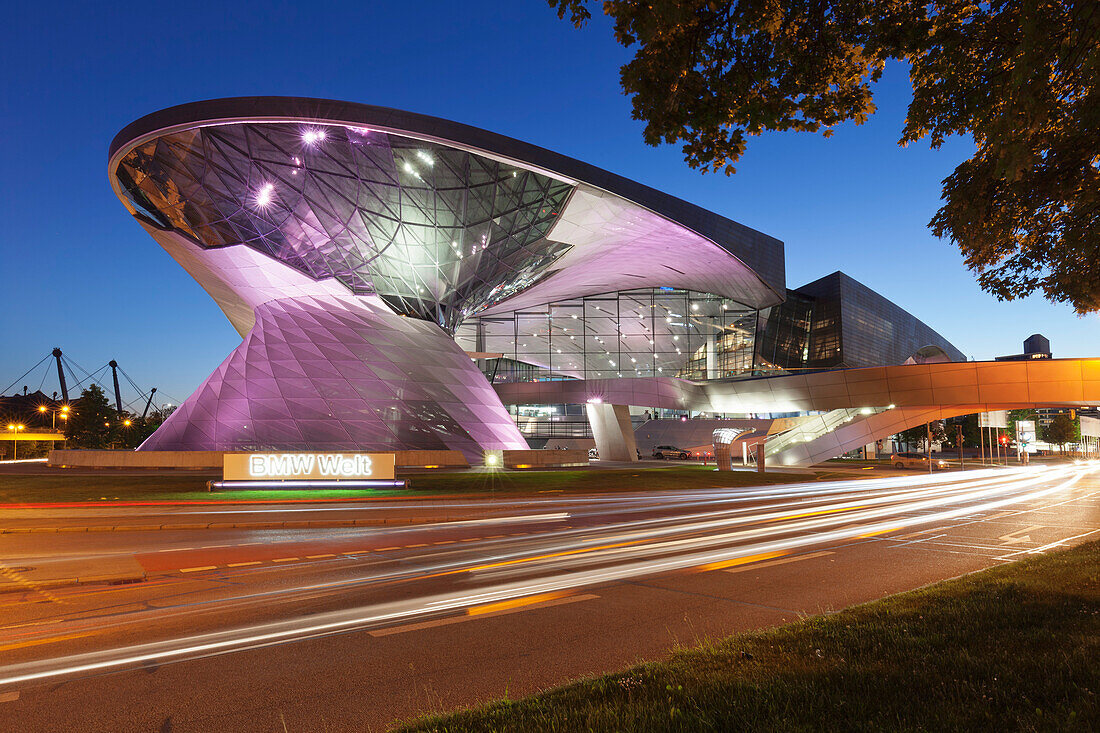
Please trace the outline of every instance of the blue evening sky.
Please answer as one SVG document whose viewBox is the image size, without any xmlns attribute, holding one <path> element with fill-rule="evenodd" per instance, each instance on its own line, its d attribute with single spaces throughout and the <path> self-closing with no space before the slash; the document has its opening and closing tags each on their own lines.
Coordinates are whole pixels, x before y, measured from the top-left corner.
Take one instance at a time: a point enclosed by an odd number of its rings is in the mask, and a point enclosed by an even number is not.
<svg viewBox="0 0 1100 733">
<path fill-rule="evenodd" d="M 1022 340 L 1035 331 L 1049 336 L 1056 356 L 1097 356 L 1100 320 L 1036 298 L 1004 304 L 981 292 L 953 245 L 933 238 L 926 226 L 939 204 L 940 182 L 970 151 L 969 141 L 953 141 L 939 150 L 897 146 L 910 88 L 904 68 L 892 68 L 875 93 L 879 111 L 866 126 L 845 126 L 829 141 L 818 135 L 772 134 L 753 140 L 734 177 L 702 175 L 687 168 L 677 147 L 648 148 L 618 85 L 618 68 L 630 55 L 615 43 L 602 16 L 581 32 L 560 21 L 543 1 L 381 3 L 359 2 L 17 3 L 5 15 L 8 31 L 1 46 L 0 147 L 0 390 L 56 346 L 89 370 L 115 358 L 142 387 L 157 385 L 165 398 L 184 399 L 240 341 L 211 299 L 131 220 L 107 184 L 106 148 L 117 131 L 143 114 L 183 102 L 228 96 L 281 95 L 323 97 L 395 107 L 457 120 L 544 146 L 656 187 L 779 238 L 786 244 L 787 286 L 796 287 L 840 268 L 918 316 L 973 358 L 1020 352 Z M 20 383 L 36 389 L 44 374 L 40 370 Z M 54 376 L 45 381 L 46 392 L 57 389 Z"/>
</svg>

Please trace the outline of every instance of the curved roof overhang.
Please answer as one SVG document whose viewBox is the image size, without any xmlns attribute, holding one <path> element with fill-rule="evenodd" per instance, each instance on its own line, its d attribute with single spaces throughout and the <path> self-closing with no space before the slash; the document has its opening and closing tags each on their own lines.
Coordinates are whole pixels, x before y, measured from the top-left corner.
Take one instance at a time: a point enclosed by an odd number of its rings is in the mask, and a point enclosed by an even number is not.
<svg viewBox="0 0 1100 733">
<path fill-rule="evenodd" d="M 542 174 L 576 187 L 547 238 L 573 246 L 540 280 L 482 312 L 500 313 L 564 298 L 649 286 L 671 286 L 724 295 L 757 309 L 782 302 L 785 289 L 783 247 L 780 241 L 670 195 L 552 151 L 482 129 L 434 117 L 386 108 L 338 101 L 283 97 L 242 97 L 189 103 L 152 113 L 128 125 L 112 141 L 109 153 L 109 174 L 115 193 L 125 200 L 115 173 L 123 157 L 140 145 L 158 137 L 209 126 L 255 123 L 304 123 L 351 126 L 456 148 Z"/>
</svg>

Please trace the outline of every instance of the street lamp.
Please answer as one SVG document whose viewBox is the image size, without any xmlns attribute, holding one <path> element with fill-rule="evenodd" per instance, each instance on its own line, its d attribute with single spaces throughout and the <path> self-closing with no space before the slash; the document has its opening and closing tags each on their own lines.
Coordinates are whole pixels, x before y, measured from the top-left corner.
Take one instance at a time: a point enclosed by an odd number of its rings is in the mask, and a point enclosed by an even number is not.
<svg viewBox="0 0 1100 733">
<path fill-rule="evenodd" d="M 56 421 L 59 416 L 63 420 L 67 420 L 70 408 L 68 405 L 54 406 L 52 408 L 46 405 L 40 405 L 38 408 L 38 412 L 42 414 L 46 413 L 48 410 L 51 414 L 51 429 L 56 432 Z"/>
<path fill-rule="evenodd" d="M 8 424 L 8 430 L 15 433 L 13 437 L 13 460 L 17 460 L 17 444 L 19 431 L 25 430 L 25 426 L 21 424 Z"/>
</svg>

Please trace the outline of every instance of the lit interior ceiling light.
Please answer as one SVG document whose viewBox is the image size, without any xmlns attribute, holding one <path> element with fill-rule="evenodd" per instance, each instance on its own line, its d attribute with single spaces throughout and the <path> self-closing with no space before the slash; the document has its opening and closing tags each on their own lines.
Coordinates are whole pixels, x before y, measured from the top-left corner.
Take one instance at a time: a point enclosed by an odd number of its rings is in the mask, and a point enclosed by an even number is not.
<svg viewBox="0 0 1100 733">
<path fill-rule="evenodd" d="M 698 304 L 692 304 L 691 307 L 692 311 L 698 311 Z"/>
<path fill-rule="evenodd" d="M 430 166 L 434 164 L 434 161 L 430 154 L 423 150 L 417 150 L 417 157 L 424 162 Z"/>
<path fill-rule="evenodd" d="M 326 132 L 322 129 L 311 129 L 305 131 L 302 135 L 303 142 L 309 145 L 313 145 L 323 141 L 326 137 Z"/>
<path fill-rule="evenodd" d="M 266 207 L 271 203 L 274 192 L 274 184 L 270 183 L 266 183 L 258 191 L 255 198 L 256 205 L 259 207 Z"/>
</svg>

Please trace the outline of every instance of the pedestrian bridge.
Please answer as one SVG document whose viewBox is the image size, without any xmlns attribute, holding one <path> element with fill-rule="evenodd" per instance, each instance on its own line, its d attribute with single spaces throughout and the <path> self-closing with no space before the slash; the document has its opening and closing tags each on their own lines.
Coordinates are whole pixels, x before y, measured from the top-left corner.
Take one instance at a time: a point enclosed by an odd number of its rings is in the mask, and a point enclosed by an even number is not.
<svg viewBox="0 0 1100 733">
<path fill-rule="evenodd" d="M 996 410 L 1041 407 L 1082 407 L 1100 405 L 1100 358 L 994 362 L 950 362 L 849 369 L 748 379 L 710 380 L 702 383 L 671 377 L 549 381 L 495 385 L 504 404 L 586 404 L 600 455 L 619 460 L 633 460 L 635 453 L 633 434 L 626 434 L 630 419 L 622 420 L 628 406 L 726 413 L 823 413 L 818 421 L 811 420 L 772 441 L 766 455 L 773 465 L 811 465 L 927 422 L 954 416 Z"/>
</svg>

